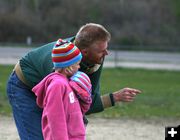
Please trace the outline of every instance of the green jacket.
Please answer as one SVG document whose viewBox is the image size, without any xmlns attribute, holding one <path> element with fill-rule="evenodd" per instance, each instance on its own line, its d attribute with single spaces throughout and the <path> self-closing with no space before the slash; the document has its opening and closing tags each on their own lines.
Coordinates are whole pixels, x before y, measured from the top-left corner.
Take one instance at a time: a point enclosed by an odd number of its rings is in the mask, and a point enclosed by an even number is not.
<svg viewBox="0 0 180 140">
<path fill-rule="evenodd" d="M 38 83 L 47 75 L 52 72 L 53 66 L 51 55 L 52 49 L 54 45 L 57 42 L 54 42 L 50 43 L 32 50 L 32 51 L 29 52 L 24 56 L 20 60 L 20 65 L 24 76 L 28 84 L 31 88 L 33 87 Z M 92 97 L 93 101 L 90 110 L 86 113 L 89 114 L 99 112 L 104 110 L 101 99 L 100 94 L 100 77 L 102 69 L 102 65 L 100 66 L 98 70 L 90 74 L 89 75 L 87 72 L 89 68 L 89 66 L 82 62 L 81 62 L 80 66 L 80 71 L 82 71 L 88 74 L 89 77 L 90 77 L 92 84 Z M 72 42 L 74 39 L 74 37 L 73 37 L 65 39 Z"/>
</svg>

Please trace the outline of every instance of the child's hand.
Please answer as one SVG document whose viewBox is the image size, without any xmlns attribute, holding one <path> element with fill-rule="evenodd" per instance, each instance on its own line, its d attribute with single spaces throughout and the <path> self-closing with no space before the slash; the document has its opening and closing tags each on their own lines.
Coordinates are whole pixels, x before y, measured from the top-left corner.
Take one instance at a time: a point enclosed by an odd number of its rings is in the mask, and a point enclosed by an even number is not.
<svg viewBox="0 0 180 140">
<path fill-rule="evenodd" d="M 73 69 L 71 67 L 67 67 L 66 69 L 66 73 L 68 76 L 72 76 L 74 73 Z"/>
</svg>

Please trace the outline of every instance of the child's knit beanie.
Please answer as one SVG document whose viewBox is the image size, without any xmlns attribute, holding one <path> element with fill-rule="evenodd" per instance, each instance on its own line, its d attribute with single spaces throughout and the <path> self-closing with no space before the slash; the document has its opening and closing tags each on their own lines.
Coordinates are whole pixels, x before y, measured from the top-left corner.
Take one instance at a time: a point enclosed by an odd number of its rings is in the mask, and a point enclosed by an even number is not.
<svg viewBox="0 0 180 140">
<path fill-rule="evenodd" d="M 61 39 L 59 39 L 54 46 L 52 52 L 52 61 L 55 69 L 56 68 L 62 68 L 70 66 L 76 63 L 82 59 L 82 55 L 79 49 L 71 42 L 66 41 Z"/>
</svg>

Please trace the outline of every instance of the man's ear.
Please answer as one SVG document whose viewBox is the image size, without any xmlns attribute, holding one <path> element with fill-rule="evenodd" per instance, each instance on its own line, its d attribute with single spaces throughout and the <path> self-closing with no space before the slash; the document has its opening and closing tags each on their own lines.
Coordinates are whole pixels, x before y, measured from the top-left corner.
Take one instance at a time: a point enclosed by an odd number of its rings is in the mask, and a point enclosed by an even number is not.
<svg viewBox="0 0 180 140">
<path fill-rule="evenodd" d="M 81 50 L 82 55 L 85 56 L 86 56 L 88 52 L 86 48 L 85 48 Z"/>
</svg>

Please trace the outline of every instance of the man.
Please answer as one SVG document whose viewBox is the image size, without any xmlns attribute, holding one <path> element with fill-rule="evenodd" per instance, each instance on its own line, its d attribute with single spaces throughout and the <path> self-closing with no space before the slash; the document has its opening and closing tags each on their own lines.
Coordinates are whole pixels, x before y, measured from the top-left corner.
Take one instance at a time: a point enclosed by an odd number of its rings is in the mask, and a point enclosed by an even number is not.
<svg viewBox="0 0 180 140">
<path fill-rule="evenodd" d="M 23 140 L 42 140 L 43 138 L 41 128 L 41 121 L 42 111 L 36 104 L 36 98 L 31 89 L 43 79 L 47 75 L 52 72 L 53 64 L 51 60 L 51 52 L 56 41 L 48 44 L 41 47 L 35 49 L 29 52 L 23 57 L 19 61 L 16 65 L 13 72 L 10 77 L 7 86 L 7 92 L 9 99 L 10 103 L 12 107 L 14 117 L 20 138 Z M 111 36 L 109 32 L 101 25 L 92 23 L 89 23 L 81 27 L 75 37 L 65 39 L 72 42 L 80 49 L 83 56 L 80 66 L 80 70 L 86 73 L 90 77 L 92 85 L 92 104 L 90 110 L 86 113 L 89 114 L 103 111 L 105 108 L 109 107 L 114 106 L 116 102 L 124 101 L 127 102 L 133 101 L 134 98 L 137 93 L 140 93 L 140 91 L 135 89 L 129 88 L 125 88 L 115 92 L 101 96 L 100 93 L 100 87 L 99 85 L 101 72 L 102 70 L 104 58 L 108 53 L 107 49 Z"/>
</svg>

